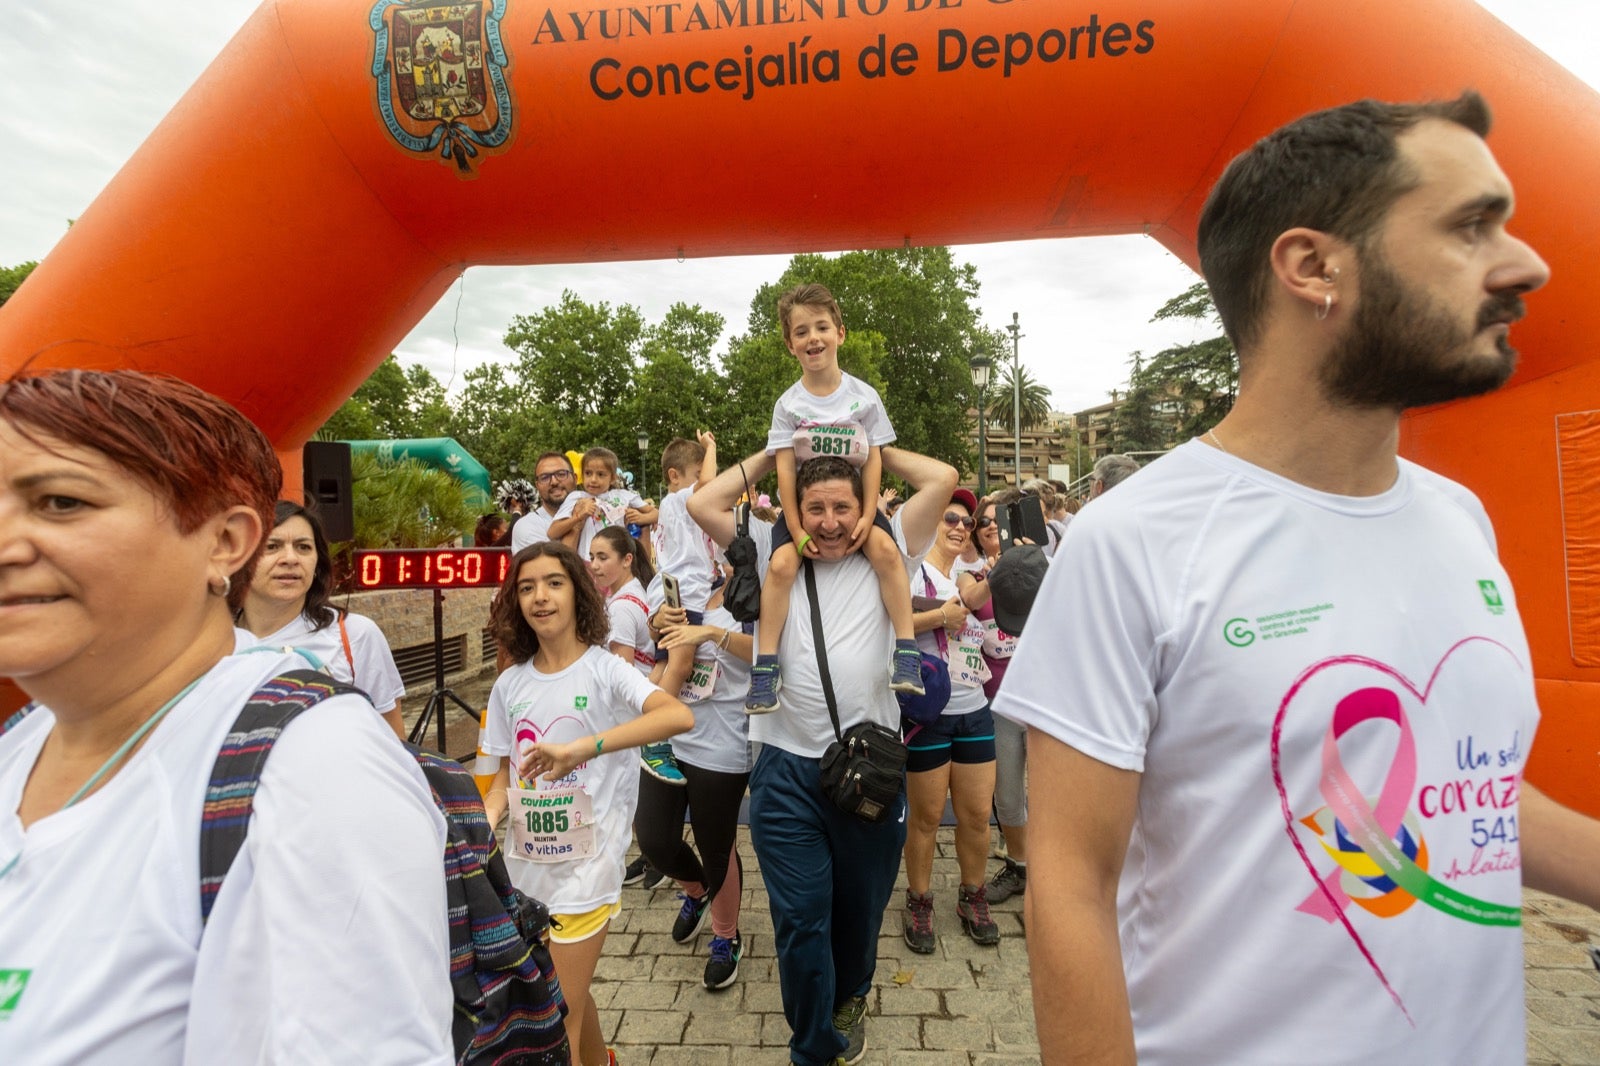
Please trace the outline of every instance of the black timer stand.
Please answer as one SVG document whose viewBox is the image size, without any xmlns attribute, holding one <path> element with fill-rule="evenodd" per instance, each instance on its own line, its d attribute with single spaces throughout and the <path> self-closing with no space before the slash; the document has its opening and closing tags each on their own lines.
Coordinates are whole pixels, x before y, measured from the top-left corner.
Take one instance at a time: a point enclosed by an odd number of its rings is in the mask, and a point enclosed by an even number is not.
<svg viewBox="0 0 1600 1066">
<path fill-rule="evenodd" d="M 432 591 L 433 597 L 434 659 L 434 686 L 422 714 L 408 736 L 409 743 L 419 744 L 425 735 L 428 724 L 437 714 L 437 750 L 445 754 L 446 734 L 446 721 L 449 709 L 447 701 L 451 701 L 475 718 L 476 712 L 445 684 L 443 637 L 443 591 L 436 587 Z"/>
</svg>

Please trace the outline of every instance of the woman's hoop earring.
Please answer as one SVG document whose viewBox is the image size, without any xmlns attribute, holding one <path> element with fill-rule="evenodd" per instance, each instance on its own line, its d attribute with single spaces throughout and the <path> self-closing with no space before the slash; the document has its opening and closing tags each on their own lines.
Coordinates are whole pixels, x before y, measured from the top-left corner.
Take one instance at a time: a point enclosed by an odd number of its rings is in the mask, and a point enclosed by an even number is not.
<svg viewBox="0 0 1600 1066">
<path fill-rule="evenodd" d="M 224 575 L 222 579 L 220 592 L 212 583 L 208 582 L 207 587 L 209 592 L 226 600 L 231 591 L 231 580 L 228 576 Z"/>
<path fill-rule="evenodd" d="M 1318 321 L 1325 320 L 1331 311 L 1333 304 L 1333 296 L 1331 292 L 1325 293 L 1324 304 L 1316 312 L 1316 317 Z"/>
</svg>

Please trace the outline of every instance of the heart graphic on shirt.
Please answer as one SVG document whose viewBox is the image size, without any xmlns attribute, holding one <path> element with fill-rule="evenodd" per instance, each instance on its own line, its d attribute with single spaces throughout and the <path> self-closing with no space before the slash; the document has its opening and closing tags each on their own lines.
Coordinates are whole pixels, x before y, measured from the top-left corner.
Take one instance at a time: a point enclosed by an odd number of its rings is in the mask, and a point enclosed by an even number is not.
<svg viewBox="0 0 1600 1066">
<path fill-rule="evenodd" d="M 1459 919 L 1485 925 L 1519 925 L 1521 910 L 1468 896 L 1429 874 L 1427 846 L 1412 804 L 1416 790 L 1417 747 L 1412 724 L 1431 730 L 1438 721 L 1424 713 L 1436 680 L 1455 653 L 1467 645 L 1481 642 L 1507 653 L 1520 671 L 1525 669 L 1508 647 L 1485 637 L 1468 637 L 1447 649 L 1422 687 L 1387 663 L 1362 656 L 1336 656 L 1317 662 L 1301 673 L 1282 698 L 1271 731 L 1271 767 L 1289 839 L 1315 886 L 1296 910 L 1342 925 L 1395 1004 L 1410 1021 L 1410 1013 L 1346 913 L 1352 903 L 1382 918 L 1394 917 L 1420 902 Z M 1353 688 L 1336 701 L 1322 740 L 1319 785 L 1325 805 L 1301 818 L 1292 811 L 1282 770 L 1282 734 L 1285 721 L 1301 690 L 1317 675 L 1336 666 L 1356 666 L 1380 674 L 1385 683 Z M 1390 765 L 1373 798 L 1357 785 L 1345 767 L 1338 741 L 1359 725 L 1393 728 L 1398 735 Z M 1329 874 L 1320 873 L 1296 830 L 1297 822 L 1315 831 L 1335 865 Z M 1321 708 L 1305 707 L 1305 714 L 1317 715 Z M 1410 714 L 1401 692 L 1412 698 Z"/>
<path fill-rule="evenodd" d="M 525 750 L 525 745 L 544 743 L 548 740 L 558 724 L 564 722 L 572 722 L 577 726 L 580 733 L 589 730 L 588 724 L 571 715 L 562 715 L 552 720 L 544 726 L 542 731 L 534 723 L 524 720 L 518 723 L 516 734 L 518 750 Z"/>
</svg>

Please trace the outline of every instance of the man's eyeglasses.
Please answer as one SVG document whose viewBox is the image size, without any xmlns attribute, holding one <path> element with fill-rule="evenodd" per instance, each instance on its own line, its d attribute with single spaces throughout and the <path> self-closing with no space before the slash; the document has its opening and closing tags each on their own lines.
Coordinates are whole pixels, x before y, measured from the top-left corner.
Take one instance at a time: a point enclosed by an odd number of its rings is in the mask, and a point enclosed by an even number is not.
<svg viewBox="0 0 1600 1066">
<path fill-rule="evenodd" d="M 547 484 L 556 479 L 569 479 L 574 476 L 571 471 L 563 470 L 557 470 L 536 475 L 535 481 L 540 484 Z"/>
<path fill-rule="evenodd" d="M 972 517 L 953 512 L 946 512 L 943 516 L 943 520 L 946 525 L 954 527 L 958 525 L 969 531 L 973 529 L 975 524 Z"/>
</svg>

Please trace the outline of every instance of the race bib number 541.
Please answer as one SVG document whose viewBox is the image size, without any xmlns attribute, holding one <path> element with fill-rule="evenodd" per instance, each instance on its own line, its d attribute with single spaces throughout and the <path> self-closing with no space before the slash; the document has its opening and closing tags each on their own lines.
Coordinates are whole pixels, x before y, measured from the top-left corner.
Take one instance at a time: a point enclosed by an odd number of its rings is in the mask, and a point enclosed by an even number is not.
<svg viewBox="0 0 1600 1066">
<path fill-rule="evenodd" d="M 592 802 L 590 795 L 582 788 L 535 790 L 510 789 L 509 850 L 512 854 L 532 862 L 560 862 L 592 855 L 595 847 Z"/>
</svg>

